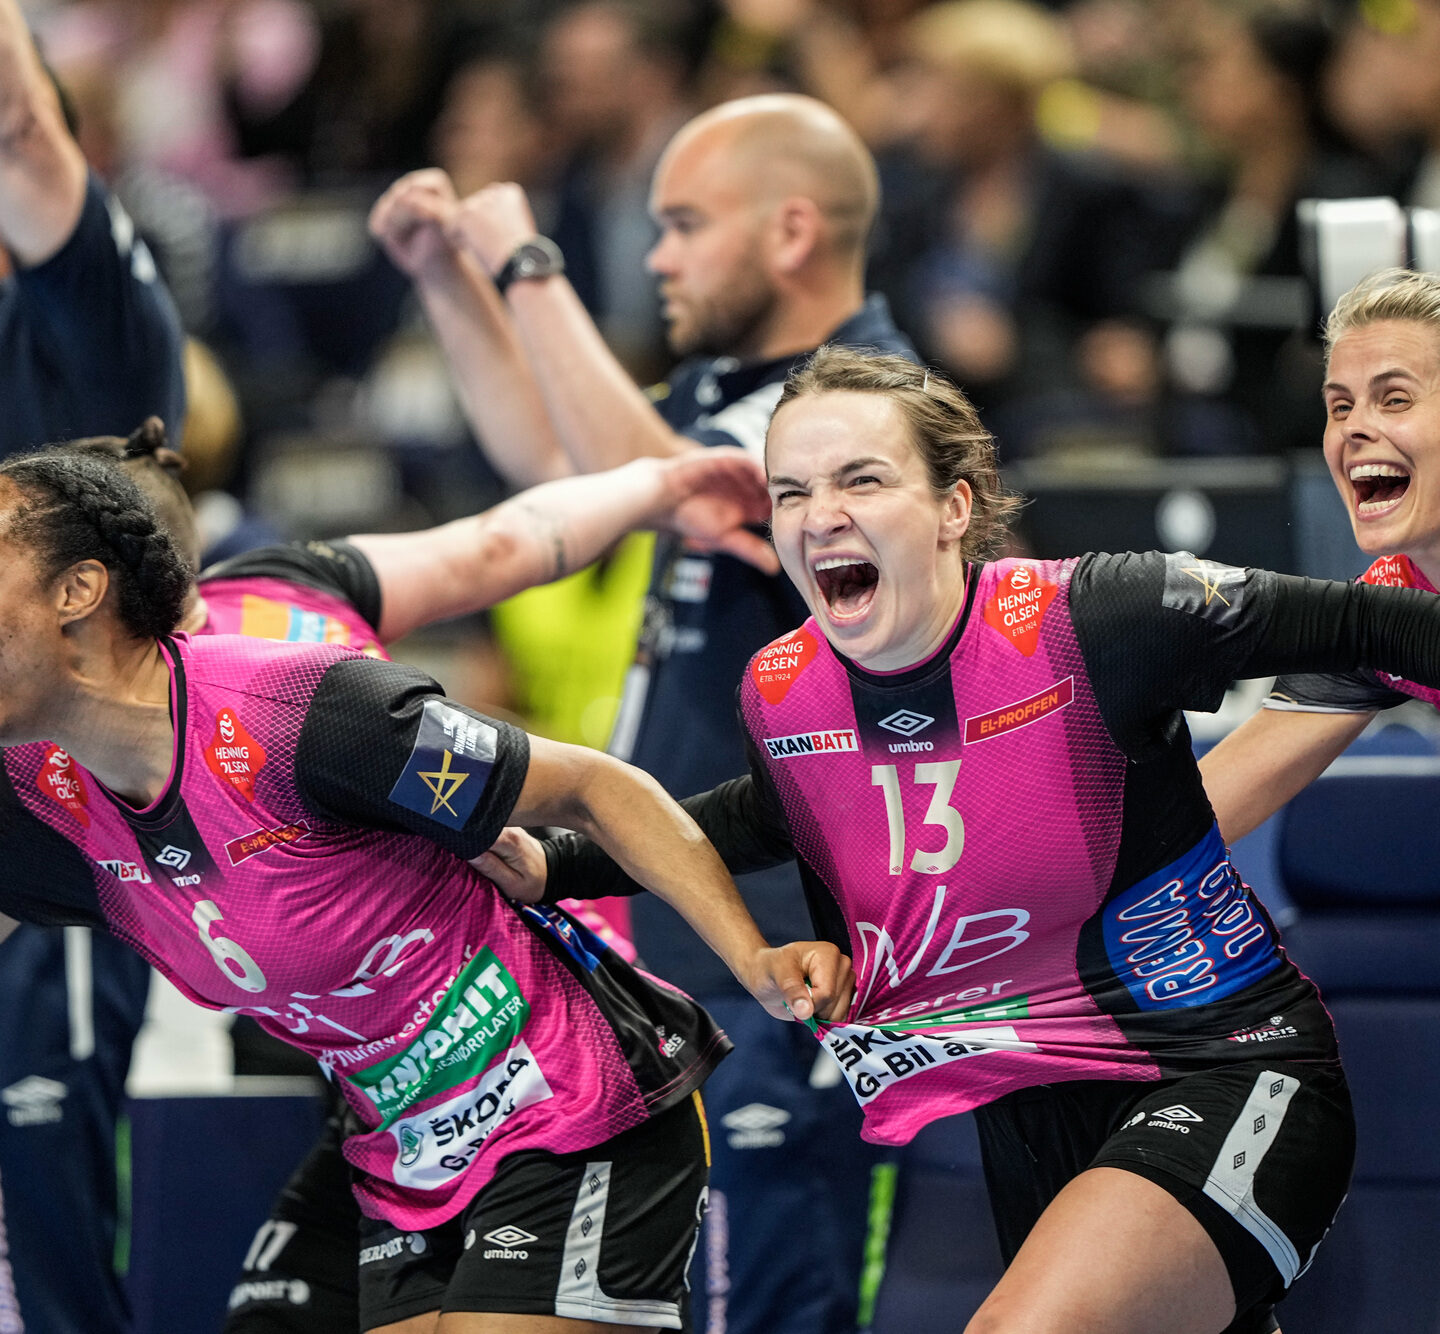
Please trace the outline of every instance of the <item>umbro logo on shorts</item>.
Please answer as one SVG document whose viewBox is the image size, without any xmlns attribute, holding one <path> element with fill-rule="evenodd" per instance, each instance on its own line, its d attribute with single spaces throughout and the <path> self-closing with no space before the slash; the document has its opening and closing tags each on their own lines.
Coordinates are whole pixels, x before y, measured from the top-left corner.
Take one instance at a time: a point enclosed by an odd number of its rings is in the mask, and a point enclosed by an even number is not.
<svg viewBox="0 0 1440 1334">
<path fill-rule="evenodd" d="M 1139 1112 L 1134 1115 L 1127 1124 L 1127 1128 L 1136 1126 L 1143 1122 L 1146 1128 L 1163 1129 L 1188 1134 L 1190 1124 L 1203 1123 L 1204 1118 L 1183 1104 L 1174 1104 L 1151 1113 Z"/>
<path fill-rule="evenodd" d="M 1196 1123 L 1203 1122 L 1204 1118 L 1187 1107 L 1181 1104 L 1176 1104 L 1156 1111 L 1155 1116 L 1173 1122 L 1187 1122 Z"/>
<path fill-rule="evenodd" d="M 513 1225 L 505 1225 L 482 1235 L 484 1240 L 492 1245 L 482 1253 L 483 1259 L 524 1260 L 529 1258 L 528 1252 L 523 1247 L 538 1240 L 535 1235 Z"/>
<path fill-rule="evenodd" d="M 483 1235 L 483 1239 L 497 1245 L 510 1247 L 535 1242 L 538 1238 L 524 1230 L 510 1225 L 506 1225 Z"/>
</svg>

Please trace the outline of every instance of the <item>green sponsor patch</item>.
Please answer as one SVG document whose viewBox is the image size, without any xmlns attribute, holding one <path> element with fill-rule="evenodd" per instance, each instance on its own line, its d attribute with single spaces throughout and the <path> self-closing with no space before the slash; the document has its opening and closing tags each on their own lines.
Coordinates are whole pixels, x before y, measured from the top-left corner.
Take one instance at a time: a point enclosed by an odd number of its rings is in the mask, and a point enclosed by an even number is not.
<svg viewBox="0 0 1440 1334">
<path fill-rule="evenodd" d="M 483 949 L 472 959 L 445 994 L 428 1021 L 402 1052 L 344 1077 L 373 1101 L 382 1116 L 381 1128 L 386 1128 L 421 1099 L 456 1088 L 477 1076 L 519 1036 L 529 1018 L 530 1007 L 513 978 L 489 949 Z"/>
<path fill-rule="evenodd" d="M 1028 996 L 1022 996 L 980 1007 L 942 1010 L 921 1014 L 916 1014 L 866 1026 L 889 1031 L 904 1032 L 946 1025 L 977 1022 L 1007 1021 L 1029 1017 Z"/>
</svg>

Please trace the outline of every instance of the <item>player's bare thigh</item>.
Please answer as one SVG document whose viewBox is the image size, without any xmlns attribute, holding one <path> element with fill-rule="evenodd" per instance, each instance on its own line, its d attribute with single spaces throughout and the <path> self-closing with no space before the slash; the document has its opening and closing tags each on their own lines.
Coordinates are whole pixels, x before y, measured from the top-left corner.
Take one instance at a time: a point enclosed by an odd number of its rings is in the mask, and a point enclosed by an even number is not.
<svg viewBox="0 0 1440 1334">
<path fill-rule="evenodd" d="M 966 1328 L 966 1334 L 1155 1334 L 1215 1334 L 1229 1324 L 1235 1313 L 1233 1289 L 1221 1255 L 1200 1223 L 1164 1189 L 1138 1174 L 1102 1166 L 1082 1172 L 1063 1189 L 1041 1217 L 999 1283 Z"/>
</svg>

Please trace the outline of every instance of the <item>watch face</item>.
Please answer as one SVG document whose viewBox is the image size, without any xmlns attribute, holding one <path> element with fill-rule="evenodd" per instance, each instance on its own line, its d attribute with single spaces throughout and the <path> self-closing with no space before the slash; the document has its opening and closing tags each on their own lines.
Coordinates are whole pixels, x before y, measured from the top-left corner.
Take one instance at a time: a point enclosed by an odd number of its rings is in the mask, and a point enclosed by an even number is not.
<svg viewBox="0 0 1440 1334">
<path fill-rule="evenodd" d="M 547 277 L 564 272 L 565 265 L 562 254 L 554 242 L 544 237 L 537 237 L 518 246 L 496 278 L 497 287 L 503 293 L 514 281 Z"/>
<path fill-rule="evenodd" d="M 526 243 L 516 251 L 515 277 L 521 279 L 533 277 L 548 271 L 550 257 L 545 249 L 534 243 Z"/>
</svg>

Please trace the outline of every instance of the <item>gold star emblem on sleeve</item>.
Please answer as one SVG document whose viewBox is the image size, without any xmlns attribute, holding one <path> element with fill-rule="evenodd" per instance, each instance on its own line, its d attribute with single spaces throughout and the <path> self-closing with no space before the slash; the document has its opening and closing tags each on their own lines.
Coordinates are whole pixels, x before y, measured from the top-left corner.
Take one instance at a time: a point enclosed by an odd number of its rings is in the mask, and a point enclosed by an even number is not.
<svg viewBox="0 0 1440 1334">
<path fill-rule="evenodd" d="M 1208 607 L 1213 599 L 1217 599 L 1227 607 L 1232 604 L 1219 591 L 1219 580 L 1208 572 L 1204 560 L 1197 559 L 1195 566 L 1180 566 L 1181 572 L 1191 577 L 1201 584 L 1204 590 L 1204 605 Z"/>
<path fill-rule="evenodd" d="M 442 767 L 437 771 L 417 771 L 417 776 L 433 794 L 434 799 L 429 813 L 434 814 L 443 806 L 453 816 L 458 819 L 458 813 L 450 804 L 450 799 L 470 775 L 466 773 L 455 773 L 451 768 L 452 753 L 446 749 L 443 753 Z"/>
</svg>

